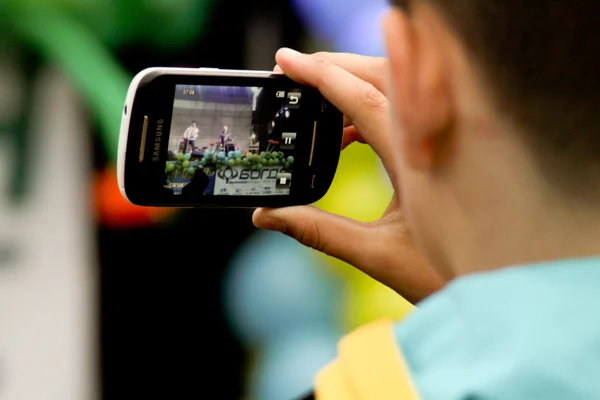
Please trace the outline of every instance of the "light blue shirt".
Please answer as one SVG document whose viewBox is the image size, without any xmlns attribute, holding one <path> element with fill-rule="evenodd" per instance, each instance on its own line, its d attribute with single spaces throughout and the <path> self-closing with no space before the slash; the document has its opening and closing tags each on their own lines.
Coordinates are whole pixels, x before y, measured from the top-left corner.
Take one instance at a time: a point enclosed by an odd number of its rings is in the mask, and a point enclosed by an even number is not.
<svg viewBox="0 0 600 400">
<path fill-rule="evenodd" d="M 421 303 L 419 309 L 395 326 L 395 336 L 401 348 L 416 388 L 424 400 L 600 400 L 600 258 L 588 258 L 506 268 L 493 272 L 481 273 L 457 279 L 442 291 Z"/>
</svg>

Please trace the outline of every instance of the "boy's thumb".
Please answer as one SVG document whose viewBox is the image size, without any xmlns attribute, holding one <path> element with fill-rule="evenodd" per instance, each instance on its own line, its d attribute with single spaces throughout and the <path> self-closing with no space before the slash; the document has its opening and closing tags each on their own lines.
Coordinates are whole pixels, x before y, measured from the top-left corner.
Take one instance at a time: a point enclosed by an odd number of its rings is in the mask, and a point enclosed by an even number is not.
<svg viewBox="0 0 600 400">
<path fill-rule="evenodd" d="M 258 228 L 282 232 L 303 244 L 314 249 L 345 261 L 356 261 L 364 257 L 365 248 L 371 240 L 368 230 L 364 223 L 329 213 L 312 206 L 297 206 L 284 208 L 272 209 L 260 208 L 255 211 L 253 217 L 253 222 Z"/>
</svg>

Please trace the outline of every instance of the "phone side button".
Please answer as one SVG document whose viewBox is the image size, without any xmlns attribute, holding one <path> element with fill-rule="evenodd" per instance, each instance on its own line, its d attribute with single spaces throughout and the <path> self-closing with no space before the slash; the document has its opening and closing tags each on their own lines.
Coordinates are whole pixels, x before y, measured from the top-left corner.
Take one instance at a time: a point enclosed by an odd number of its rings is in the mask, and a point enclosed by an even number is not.
<svg viewBox="0 0 600 400">
<path fill-rule="evenodd" d="M 317 176 L 313 175 L 312 178 L 311 184 L 311 188 L 314 189 L 315 187 L 315 177 Z"/>
</svg>

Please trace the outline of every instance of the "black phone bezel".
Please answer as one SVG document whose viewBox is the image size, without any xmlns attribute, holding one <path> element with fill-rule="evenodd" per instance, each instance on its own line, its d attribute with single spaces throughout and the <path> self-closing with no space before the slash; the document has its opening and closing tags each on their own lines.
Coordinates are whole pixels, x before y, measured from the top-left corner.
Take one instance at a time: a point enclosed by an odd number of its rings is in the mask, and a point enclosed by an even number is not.
<svg viewBox="0 0 600 400">
<path fill-rule="evenodd" d="M 129 201 L 136 205 L 162 207 L 280 207 L 315 203 L 326 194 L 333 180 L 340 156 L 343 131 L 343 114 L 325 100 L 317 89 L 299 84 L 285 76 L 276 73 L 268 77 L 246 76 L 227 76 L 156 74 L 140 81 L 131 107 L 125 158 L 124 179 L 124 191 Z M 302 89 L 301 107 L 304 116 L 302 124 L 298 129 L 299 134 L 296 146 L 297 155 L 294 163 L 293 182 L 288 195 L 247 196 L 203 196 L 192 202 L 180 196 L 176 196 L 162 186 L 168 150 L 166 145 L 161 147 L 157 162 L 153 156 L 158 121 L 162 121 L 162 140 L 168 142 L 176 85 L 247 86 L 253 86 L 286 91 Z M 147 126 L 143 161 L 139 161 L 140 145 L 145 116 L 147 119 Z"/>
</svg>

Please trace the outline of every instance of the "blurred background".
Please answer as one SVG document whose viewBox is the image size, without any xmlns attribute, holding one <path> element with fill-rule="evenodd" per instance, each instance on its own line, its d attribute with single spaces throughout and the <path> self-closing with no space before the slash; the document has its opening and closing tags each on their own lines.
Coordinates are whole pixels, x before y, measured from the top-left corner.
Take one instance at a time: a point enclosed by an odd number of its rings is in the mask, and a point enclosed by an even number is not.
<svg viewBox="0 0 600 400">
<path fill-rule="evenodd" d="M 283 45 L 305 52 L 324 50 L 384 55 L 378 22 L 388 6 L 384 0 L 53 0 L 0 0 L 0 400 L 92 400 L 166 397 L 279 400 L 292 399 L 310 390 L 314 373 L 334 357 L 339 338 L 359 325 L 384 317 L 401 319 L 411 308 L 407 302 L 343 263 L 313 252 L 278 234 L 256 231 L 251 224 L 251 210 L 202 211 L 141 208 L 130 205 L 119 195 L 115 174 L 116 152 L 121 111 L 129 81 L 136 72 L 151 66 L 178 66 L 244 69 L 272 69 L 276 50 Z M 354 144 L 345 151 L 333 187 L 318 207 L 365 221 L 378 219 L 393 193 L 377 158 L 367 146 Z"/>
</svg>

